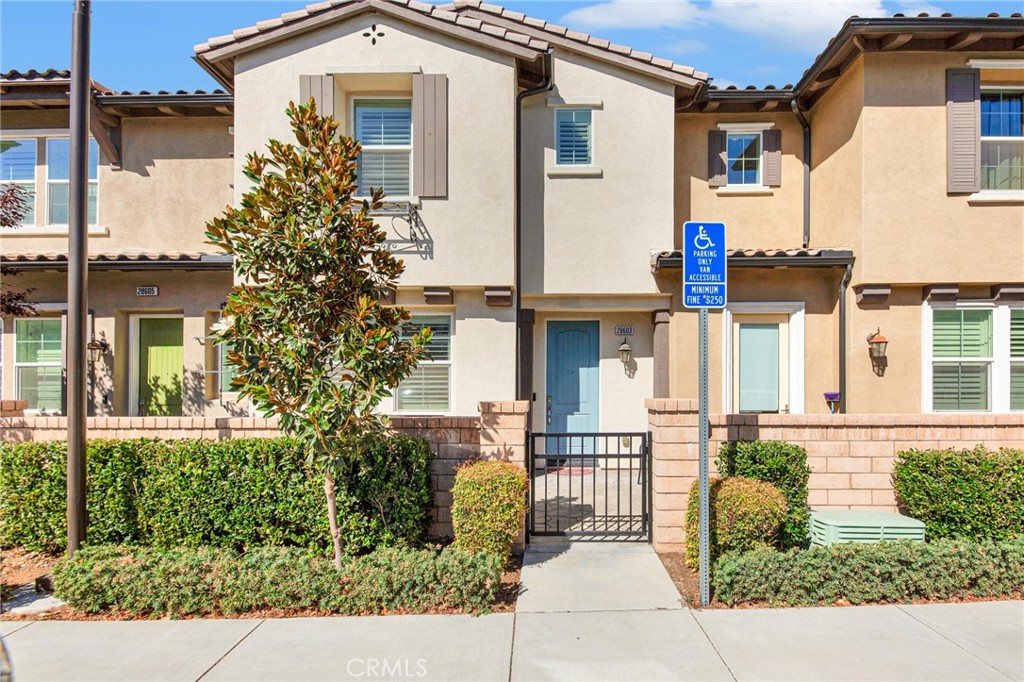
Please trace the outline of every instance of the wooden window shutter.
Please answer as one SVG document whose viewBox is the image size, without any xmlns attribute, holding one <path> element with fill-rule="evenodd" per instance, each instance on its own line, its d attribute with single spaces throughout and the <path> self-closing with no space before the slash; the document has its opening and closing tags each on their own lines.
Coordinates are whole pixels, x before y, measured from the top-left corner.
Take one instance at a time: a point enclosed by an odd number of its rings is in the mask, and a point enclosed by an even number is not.
<svg viewBox="0 0 1024 682">
<path fill-rule="evenodd" d="M 445 74 L 413 74 L 413 195 L 421 197 L 447 197 L 448 163 L 448 80 Z"/>
<path fill-rule="evenodd" d="M 961 68 L 947 69 L 947 193 L 971 193 L 980 191 L 980 74 L 977 69 Z"/>
<path fill-rule="evenodd" d="M 768 129 L 763 132 L 762 175 L 762 182 L 765 186 L 774 187 L 781 186 L 781 164 L 782 160 L 781 145 L 781 131 L 776 129 Z"/>
<path fill-rule="evenodd" d="M 316 102 L 318 113 L 322 116 L 334 116 L 334 77 L 330 75 L 301 75 L 300 80 L 300 103 L 305 104 L 312 97 Z"/>
<path fill-rule="evenodd" d="M 708 181 L 710 187 L 721 187 L 727 184 L 726 150 L 727 138 L 727 132 L 720 130 L 710 130 L 708 140 Z"/>
</svg>

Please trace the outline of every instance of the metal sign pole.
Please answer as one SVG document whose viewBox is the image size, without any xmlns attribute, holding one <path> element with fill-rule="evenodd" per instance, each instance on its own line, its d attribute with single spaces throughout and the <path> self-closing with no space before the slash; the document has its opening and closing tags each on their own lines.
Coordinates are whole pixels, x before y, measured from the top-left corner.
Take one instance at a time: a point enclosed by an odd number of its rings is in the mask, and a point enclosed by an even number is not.
<svg viewBox="0 0 1024 682">
<path fill-rule="evenodd" d="M 88 146 L 91 85 L 89 67 L 90 35 L 90 3 L 86 0 L 76 0 L 73 17 L 71 86 L 70 99 L 70 157 L 69 224 L 67 352 L 67 487 L 68 555 L 72 557 L 85 540 L 87 519 L 86 504 L 87 327 L 88 266 L 87 262 L 88 246 L 87 220 L 88 200 Z"/>
<path fill-rule="evenodd" d="M 699 313 L 699 428 L 700 438 L 699 461 L 699 573 L 700 585 L 699 590 L 700 606 L 707 607 L 710 603 L 709 538 L 710 534 L 709 523 L 709 475 L 708 418 L 708 308 L 701 307 Z"/>
<path fill-rule="evenodd" d="M 720 222 L 688 221 L 683 226 L 682 252 L 683 258 L 683 308 L 699 310 L 699 578 L 699 601 L 702 608 L 710 605 L 710 536 L 708 379 L 708 309 L 723 310 L 727 305 L 727 278 L 726 225 Z"/>
</svg>

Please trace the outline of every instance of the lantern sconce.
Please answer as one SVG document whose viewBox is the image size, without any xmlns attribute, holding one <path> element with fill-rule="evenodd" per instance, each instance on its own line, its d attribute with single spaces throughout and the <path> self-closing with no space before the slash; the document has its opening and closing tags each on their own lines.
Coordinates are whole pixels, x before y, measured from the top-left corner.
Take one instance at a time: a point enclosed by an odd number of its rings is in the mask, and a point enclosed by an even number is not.
<svg viewBox="0 0 1024 682">
<path fill-rule="evenodd" d="M 867 337 L 869 354 L 874 372 L 878 376 L 884 376 L 885 370 L 887 366 L 887 359 L 886 355 L 888 342 L 888 339 L 880 333 L 880 327 L 875 332 Z"/>
<path fill-rule="evenodd" d="M 623 341 L 619 347 L 618 352 L 620 360 L 624 365 L 629 365 L 632 359 L 632 349 L 627 340 L 623 337 Z"/>
<path fill-rule="evenodd" d="M 89 356 L 90 362 L 95 365 L 100 359 L 110 351 L 110 344 L 104 339 L 97 339 L 94 335 L 86 346 Z"/>
</svg>

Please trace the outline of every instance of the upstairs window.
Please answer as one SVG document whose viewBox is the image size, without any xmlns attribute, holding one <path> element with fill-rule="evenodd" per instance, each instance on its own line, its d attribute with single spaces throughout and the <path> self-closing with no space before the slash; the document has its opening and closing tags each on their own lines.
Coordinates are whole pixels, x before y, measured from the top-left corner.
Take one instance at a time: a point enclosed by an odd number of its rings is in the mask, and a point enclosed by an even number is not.
<svg viewBox="0 0 1024 682">
<path fill-rule="evenodd" d="M 21 225 L 33 225 L 35 221 L 34 203 L 37 148 L 37 140 L 34 138 L 0 140 L 0 185 L 20 185 L 28 194 L 28 210 L 21 221 Z"/>
<path fill-rule="evenodd" d="M 981 92 L 981 190 L 1024 190 L 1024 89 L 1008 89 L 983 86 Z"/>
<path fill-rule="evenodd" d="M 762 185 L 761 176 L 762 137 L 761 132 L 747 133 L 735 133 L 729 132 L 727 136 L 727 185 L 749 185 L 758 186 Z"/>
<path fill-rule="evenodd" d="M 362 196 L 369 196 L 373 189 L 380 188 L 390 197 L 408 197 L 412 194 L 410 177 L 412 144 L 412 120 L 411 99 L 357 99 L 354 103 L 355 136 L 362 146 L 359 162 L 358 177 L 358 193 Z"/>
<path fill-rule="evenodd" d="M 413 315 L 410 321 L 403 324 L 401 334 L 403 339 L 409 339 L 414 335 L 429 327 L 432 332 L 432 339 L 427 348 L 427 355 L 419 363 L 408 378 L 399 384 L 395 392 L 395 407 L 397 411 L 433 413 L 450 411 L 450 387 L 452 318 L 448 315 Z"/>
<path fill-rule="evenodd" d="M 47 224 L 64 226 L 69 224 L 69 210 L 70 140 L 66 138 L 48 138 L 47 144 Z M 88 224 L 97 225 L 97 205 L 98 183 L 97 178 L 99 151 L 97 143 L 90 139 L 89 143 L 88 166 L 89 185 L 88 190 Z"/>
<path fill-rule="evenodd" d="M 591 165 L 593 161 L 592 146 L 593 126 L 592 109 L 559 109 L 555 111 L 556 123 L 556 165 Z"/>
</svg>

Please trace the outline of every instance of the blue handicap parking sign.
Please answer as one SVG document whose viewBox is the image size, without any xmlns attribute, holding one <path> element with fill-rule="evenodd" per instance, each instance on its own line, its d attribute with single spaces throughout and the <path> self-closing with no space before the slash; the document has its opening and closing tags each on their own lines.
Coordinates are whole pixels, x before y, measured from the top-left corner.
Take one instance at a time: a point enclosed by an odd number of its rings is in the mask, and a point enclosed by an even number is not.
<svg viewBox="0 0 1024 682">
<path fill-rule="evenodd" d="M 683 256 L 683 305 L 687 308 L 702 308 L 719 309 L 726 308 L 727 297 L 726 227 L 724 223 L 691 221 L 684 223 L 682 248 Z"/>
</svg>

